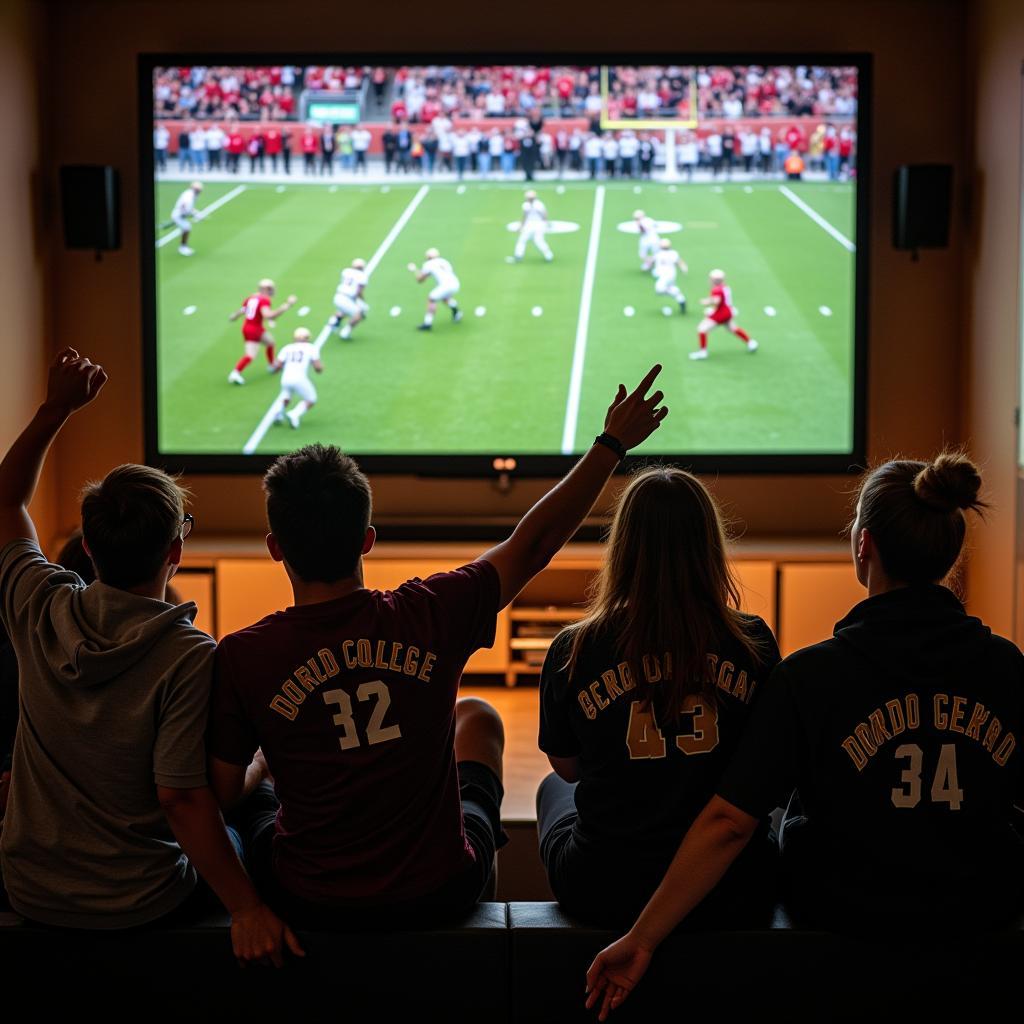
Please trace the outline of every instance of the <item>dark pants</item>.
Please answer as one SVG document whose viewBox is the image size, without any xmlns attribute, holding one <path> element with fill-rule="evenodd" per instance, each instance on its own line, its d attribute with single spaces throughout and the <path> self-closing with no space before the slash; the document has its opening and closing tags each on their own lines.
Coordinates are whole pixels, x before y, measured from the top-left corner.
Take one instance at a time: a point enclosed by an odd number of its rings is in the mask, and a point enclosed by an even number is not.
<svg viewBox="0 0 1024 1024">
<path fill-rule="evenodd" d="M 630 847 L 606 848 L 599 844 L 585 842 L 576 830 L 575 786 L 550 773 L 541 783 L 537 796 L 538 830 L 541 856 L 554 895 L 570 914 L 584 921 L 605 927 L 629 927 L 660 883 L 678 847 L 651 851 L 640 834 Z M 765 926 L 770 921 L 777 894 L 777 847 L 766 829 L 760 830 L 736 860 L 716 887 L 686 919 L 685 928 L 735 928 Z"/>
<path fill-rule="evenodd" d="M 262 896 L 281 918 L 293 926 L 316 928 L 338 927 L 341 922 L 352 927 L 391 927 L 407 923 L 428 923 L 464 917 L 479 900 L 493 899 L 495 887 L 495 856 L 508 839 L 501 829 L 500 812 L 503 789 L 499 778 L 486 765 L 464 760 L 458 764 L 461 797 L 466 838 L 476 855 L 473 865 L 432 892 L 409 902 L 370 908 L 351 908 L 330 905 L 324 901 L 314 903 L 293 895 L 280 884 L 273 869 L 273 847 L 279 803 L 272 785 L 264 781 L 230 822 L 239 828 L 246 852 L 246 866 Z"/>
<path fill-rule="evenodd" d="M 986 852 L 984 866 L 950 884 L 946 877 L 936 878 L 922 857 L 919 871 L 900 871 L 896 855 L 891 866 L 876 862 L 862 850 L 854 849 L 849 838 L 836 835 L 805 814 L 798 795 L 794 792 L 780 829 L 782 891 L 787 910 L 801 925 L 875 935 L 880 927 L 903 928 L 909 921 L 927 929 L 989 929 L 1006 925 L 1024 912 L 1024 810 L 1012 807 L 1008 842 Z M 999 893 L 998 898 L 975 899 L 976 892 Z"/>
</svg>

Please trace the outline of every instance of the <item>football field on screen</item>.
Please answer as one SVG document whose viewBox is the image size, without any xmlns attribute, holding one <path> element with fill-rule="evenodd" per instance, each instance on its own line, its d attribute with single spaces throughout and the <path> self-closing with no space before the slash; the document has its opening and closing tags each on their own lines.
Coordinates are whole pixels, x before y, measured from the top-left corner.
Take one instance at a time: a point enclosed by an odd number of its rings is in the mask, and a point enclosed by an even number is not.
<svg viewBox="0 0 1024 1024">
<path fill-rule="evenodd" d="M 554 454 L 585 449 L 602 426 L 605 410 L 619 381 L 632 386 L 655 361 L 665 366 L 659 381 L 672 414 L 640 451 L 690 454 L 843 453 L 852 447 L 855 200 L 853 185 L 771 182 L 704 184 L 538 182 L 535 186 L 558 230 L 547 235 L 555 260 L 547 264 L 531 244 L 522 262 L 510 263 L 524 187 L 520 182 L 407 183 L 399 179 L 389 185 L 208 183 L 197 206 L 210 210 L 193 228 L 191 257 L 180 256 L 175 232 L 157 227 L 159 446 L 162 452 L 211 454 L 278 453 L 312 440 L 332 442 L 355 454 Z M 339 274 L 356 256 L 370 261 L 369 315 L 346 342 L 334 332 L 322 343 L 323 374 L 310 373 L 320 398 L 296 431 L 268 416 L 281 387 L 260 353 L 238 387 L 226 379 L 242 352 L 241 323 L 227 320 L 265 276 L 276 282 L 275 306 L 292 293 L 298 302 L 270 328 L 280 348 L 301 325 L 316 339 L 325 331 Z M 637 234 L 624 231 L 637 207 L 661 223 L 690 270 L 677 278 L 689 305 L 685 316 L 639 267 Z M 709 334 L 709 359 L 691 361 L 711 268 L 724 269 L 741 325 L 760 345 L 754 353 L 722 328 Z M 418 332 L 433 279 L 418 285 L 407 268 L 433 245 L 452 263 L 460 281 L 461 324 L 441 305 L 432 332 Z M 160 182 L 156 194 L 157 224 L 166 223 L 182 183 Z"/>
</svg>

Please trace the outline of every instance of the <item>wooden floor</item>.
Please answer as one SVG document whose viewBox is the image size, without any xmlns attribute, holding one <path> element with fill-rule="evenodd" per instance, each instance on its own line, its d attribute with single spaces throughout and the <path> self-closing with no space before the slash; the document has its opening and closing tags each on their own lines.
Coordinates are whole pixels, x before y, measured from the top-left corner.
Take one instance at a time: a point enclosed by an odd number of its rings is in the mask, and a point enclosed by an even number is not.
<svg viewBox="0 0 1024 1024">
<path fill-rule="evenodd" d="M 501 817 L 506 821 L 536 821 L 535 797 L 539 781 L 551 771 L 547 759 L 537 746 L 539 715 L 539 690 L 534 686 L 521 685 L 511 688 L 501 685 L 492 686 L 464 685 L 460 689 L 460 696 L 474 696 L 488 701 L 497 709 L 504 722 L 506 737 L 504 765 L 504 780 L 505 794 Z"/>
</svg>

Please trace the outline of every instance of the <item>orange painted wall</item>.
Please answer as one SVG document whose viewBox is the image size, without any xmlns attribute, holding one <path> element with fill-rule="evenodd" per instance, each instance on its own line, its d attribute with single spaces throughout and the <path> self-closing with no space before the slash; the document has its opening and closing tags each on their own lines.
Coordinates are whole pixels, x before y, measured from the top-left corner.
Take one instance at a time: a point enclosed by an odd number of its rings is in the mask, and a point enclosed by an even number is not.
<svg viewBox="0 0 1024 1024">
<path fill-rule="evenodd" d="M 3 131 L 3 155 L 0 159 L 0 222 L 3 226 L 3 242 L 0 246 L 0 367 L 0 446 L 6 449 L 29 419 L 43 396 L 48 351 L 44 299 L 46 267 L 40 182 L 41 168 L 40 114 L 36 59 L 39 23 L 35 6 L 24 0 L 6 0 L 0 7 L 0 125 Z M 52 464 L 42 480 L 32 511 L 42 538 L 53 534 L 57 518 Z"/>
<path fill-rule="evenodd" d="M 971 302 L 968 317 L 968 350 L 965 368 L 965 407 L 964 434 L 985 465 L 985 477 L 993 507 L 982 530 L 976 531 L 970 570 L 971 605 L 998 632 L 1010 635 L 1013 616 L 1015 531 L 1020 528 L 1016 491 L 1016 435 L 1013 418 L 1019 400 L 1018 361 L 1021 260 L 1021 185 L 1022 63 L 1024 59 L 1024 6 L 1014 0 L 979 0 L 971 9 L 970 40 L 973 142 L 973 177 L 972 227 L 966 259 Z"/>
<path fill-rule="evenodd" d="M 767 0 L 694 5 L 672 0 L 649 0 L 642 20 L 595 16 L 597 4 L 572 0 L 560 5 L 523 2 L 501 19 L 474 1 L 452 0 L 441 20 L 430 7 L 402 5 L 400 17 L 378 18 L 374 6 L 301 1 L 286 7 L 263 0 L 178 0 L 174 2 L 78 0 L 48 3 L 48 135 L 51 169 L 62 162 L 111 162 L 123 175 L 125 249 L 96 264 L 89 255 L 54 250 L 51 306 L 57 335 L 82 341 L 110 370 L 112 380 L 97 416 L 102 430 L 74 429 L 60 443 L 59 527 L 67 528 L 77 519 L 76 494 L 81 481 L 142 454 L 141 372 L 134 75 L 138 51 L 344 48 L 430 50 L 516 50 L 533 54 L 541 25 L 545 50 L 640 50 L 670 46 L 730 49 L 870 51 L 875 54 L 875 145 L 871 301 L 870 454 L 877 459 L 897 449 L 923 454 L 960 435 L 957 352 L 961 320 L 963 234 L 958 216 L 949 250 L 925 254 L 917 265 L 888 247 L 892 167 L 902 162 L 949 161 L 963 181 L 967 133 L 964 89 L 965 7 L 959 0 Z M 728 477 L 712 483 L 750 533 L 838 533 L 846 519 L 848 478 Z M 499 495 L 488 482 L 375 480 L 379 516 L 507 517 L 520 512 L 541 492 L 542 484 L 518 483 L 509 496 Z M 201 529 L 216 531 L 256 530 L 262 525 L 262 507 L 256 483 L 207 476 L 192 480 Z"/>
</svg>

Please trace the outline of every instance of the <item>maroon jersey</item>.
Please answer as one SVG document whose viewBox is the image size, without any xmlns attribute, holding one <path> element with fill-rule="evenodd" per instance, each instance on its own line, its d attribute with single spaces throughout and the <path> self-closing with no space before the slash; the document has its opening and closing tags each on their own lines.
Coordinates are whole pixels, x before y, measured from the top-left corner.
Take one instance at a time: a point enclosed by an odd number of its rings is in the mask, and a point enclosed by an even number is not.
<svg viewBox="0 0 1024 1024">
<path fill-rule="evenodd" d="M 272 853 L 276 878 L 295 896 L 324 905 L 355 907 L 399 903 L 426 895 L 471 866 L 475 855 L 464 834 L 454 749 L 454 715 L 460 675 L 472 651 L 493 643 L 500 588 L 497 572 L 489 562 L 478 561 L 454 571 L 408 582 L 393 591 L 359 590 L 333 601 L 289 608 L 222 639 L 218 648 L 207 752 L 228 763 L 247 766 L 258 746 L 263 750 L 281 803 Z"/>
</svg>

